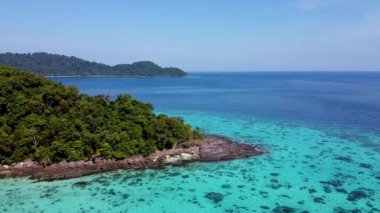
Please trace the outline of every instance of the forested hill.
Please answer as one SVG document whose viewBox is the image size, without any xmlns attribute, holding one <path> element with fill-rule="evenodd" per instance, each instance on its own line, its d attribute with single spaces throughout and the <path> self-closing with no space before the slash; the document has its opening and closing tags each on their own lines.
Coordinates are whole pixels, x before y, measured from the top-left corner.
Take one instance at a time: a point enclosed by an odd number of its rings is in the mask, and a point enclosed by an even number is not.
<svg viewBox="0 0 380 213">
<path fill-rule="evenodd" d="M 0 65 L 5 65 L 12 66 L 31 72 L 46 76 L 168 76 L 179 77 L 188 75 L 182 69 L 170 67 L 168 68 L 163 68 L 150 61 L 142 61 L 129 64 L 122 64 L 111 66 L 105 64 L 87 61 L 82 59 L 71 56 L 72 57 L 61 55 L 45 53 L 20 54 L 10 53 L 0 53 Z"/>
<path fill-rule="evenodd" d="M 185 124 L 181 118 L 174 118 L 163 115 L 155 115 L 151 104 L 140 102 L 125 94 L 120 95 L 114 100 L 110 100 L 108 96 L 102 95 L 93 97 L 85 94 L 79 94 L 77 88 L 56 83 L 36 74 L 23 72 L 15 68 L 0 65 L 0 164 L 8 164 L 22 161 L 26 159 L 33 159 L 42 163 L 47 164 L 64 160 L 74 161 L 99 157 L 111 159 L 121 159 L 133 155 L 148 155 L 156 150 L 169 149 L 175 146 L 184 146 L 193 139 L 202 137 L 199 129 L 193 130 L 190 125 Z"/>
</svg>

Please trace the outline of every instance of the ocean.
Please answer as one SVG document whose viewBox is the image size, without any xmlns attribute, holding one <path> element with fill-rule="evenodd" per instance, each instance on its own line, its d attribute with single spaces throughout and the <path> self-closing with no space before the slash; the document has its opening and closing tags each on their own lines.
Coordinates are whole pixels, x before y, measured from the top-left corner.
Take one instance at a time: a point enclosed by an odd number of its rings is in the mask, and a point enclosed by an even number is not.
<svg viewBox="0 0 380 213">
<path fill-rule="evenodd" d="M 112 98 L 122 93 L 129 93 L 138 100 L 153 103 L 156 113 L 163 113 L 184 118 L 186 122 L 202 128 L 205 133 L 226 135 L 240 142 L 263 145 L 271 151 L 267 154 L 253 158 L 213 163 L 194 163 L 181 167 L 170 167 L 160 170 L 121 170 L 73 179 L 48 182 L 38 182 L 22 178 L 0 180 L 0 212 L 268 212 L 380 212 L 380 73 L 372 72 L 291 72 L 195 73 L 183 78 L 163 78 L 63 77 L 50 79 L 64 84 L 77 86 L 80 92 L 92 95 L 107 94 Z"/>
</svg>

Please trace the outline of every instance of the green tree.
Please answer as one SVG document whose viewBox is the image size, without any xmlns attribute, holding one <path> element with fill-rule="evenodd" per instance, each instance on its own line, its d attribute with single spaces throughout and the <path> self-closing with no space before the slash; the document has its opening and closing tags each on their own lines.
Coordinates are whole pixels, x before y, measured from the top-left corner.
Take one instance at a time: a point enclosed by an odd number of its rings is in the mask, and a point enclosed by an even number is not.
<svg viewBox="0 0 380 213">
<path fill-rule="evenodd" d="M 63 160 L 74 161 L 96 157 L 122 159 L 131 155 L 148 155 L 156 150 L 169 149 L 177 145 L 182 145 L 201 137 L 203 133 L 198 129 L 194 130 L 180 118 L 172 118 L 166 115 L 154 115 L 152 105 L 135 100 L 130 95 L 124 94 L 119 95 L 115 100 L 111 100 L 109 96 L 101 95 L 93 97 L 85 94 L 78 94 L 78 89 L 71 86 L 67 87 L 31 73 L 26 73 L 11 67 L 0 67 L 0 163 L 9 163 L 21 161 L 27 159 L 34 159 L 46 165 Z"/>
</svg>

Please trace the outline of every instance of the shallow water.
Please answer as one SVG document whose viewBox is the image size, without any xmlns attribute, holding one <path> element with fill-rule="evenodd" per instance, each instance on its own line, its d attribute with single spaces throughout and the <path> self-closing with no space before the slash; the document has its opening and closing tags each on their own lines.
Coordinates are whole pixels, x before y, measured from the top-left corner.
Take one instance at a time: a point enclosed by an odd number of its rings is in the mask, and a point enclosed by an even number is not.
<svg viewBox="0 0 380 213">
<path fill-rule="evenodd" d="M 260 157 L 216 163 L 195 163 L 182 167 L 175 167 L 162 170 L 122 170 L 74 179 L 49 182 L 35 182 L 25 179 L 10 179 L 0 180 L 0 212 L 173 212 L 290 212 L 285 210 L 316 212 L 345 212 L 342 210 L 359 210 L 363 212 L 380 212 L 380 136 L 375 128 L 366 128 L 372 123 L 377 121 L 368 114 L 363 114 L 363 125 L 354 122 L 344 126 L 340 121 L 335 122 L 333 117 L 329 120 L 311 122 L 316 115 L 303 116 L 298 120 L 296 115 L 289 114 L 278 119 L 263 114 L 259 116 L 244 110 L 240 112 L 229 110 L 236 107 L 230 102 L 226 101 L 225 106 L 214 112 L 210 110 L 200 110 L 203 106 L 193 107 L 198 110 L 175 106 L 181 106 L 180 99 L 172 99 L 172 110 L 162 102 L 157 100 L 158 106 L 157 113 L 168 113 L 174 116 L 180 116 L 193 125 L 202 127 L 205 132 L 225 135 L 248 143 L 264 145 L 270 149 L 270 153 Z M 216 97 L 209 96 L 210 108 Z M 82 87 L 81 91 L 88 89 L 90 87 Z M 304 110 L 299 112 L 300 115 L 305 114 Z M 272 108 L 275 114 L 280 112 Z M 374 107 L 373 111 L 377 112 L 378 108 Z M 295 102 L 287 105 L 297 105 Z M 121 93 L 119 89 L 115 94 Z"/>
</svg>

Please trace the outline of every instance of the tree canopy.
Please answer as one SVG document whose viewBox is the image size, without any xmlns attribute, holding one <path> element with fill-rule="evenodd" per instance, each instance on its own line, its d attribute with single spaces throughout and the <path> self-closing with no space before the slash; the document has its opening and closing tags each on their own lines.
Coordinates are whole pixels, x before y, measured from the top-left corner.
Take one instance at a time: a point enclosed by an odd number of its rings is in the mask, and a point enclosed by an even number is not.
<svg viewBox="0 0 380 213">
<path fill-rule="evenodd" d="M 111 66 L 105 64 L 87 61 L 79 58 L 55 54 L 41 53 L 26 54 L 2 53 L 0 56 L 0 65 L 14 66 L 23 70 L 46 76 L 92 76 L 96 75 L 103 76 L 185 76 L 188 74 L 180 69 L 171 67 L 167 68 L 163 68 L 150 61 L 142 61 L 129 64 L 122 64 Z"/>
<path fill-rule="evenodd" d="M 148 155 L 156 150 L 170 149 L 177 145 L 184 144 L 193 139 L 202 137 L 199 128 L 193 130 L 191 126 L 184 123 L 183 119 L 170 117 L 166 115 L 155 115 L 151 104 L 138 101 L 126 94 L 122 94 L 112 101 L 107 95 L 92 96 L 78 93 L 78 88 L 71 86 L 65 86 L 60 83 L 56 83 L 38 75 L 24 72 L 12 67 L 0 66 L 0 163 L 4 164 L 22 161 L 26 159 L 32 159 L 47 164 L 64 160 L 73 161 L 98 157 L 113 159 L 122 159 L 128 156 L 139 154 Z"/>
</svg>

